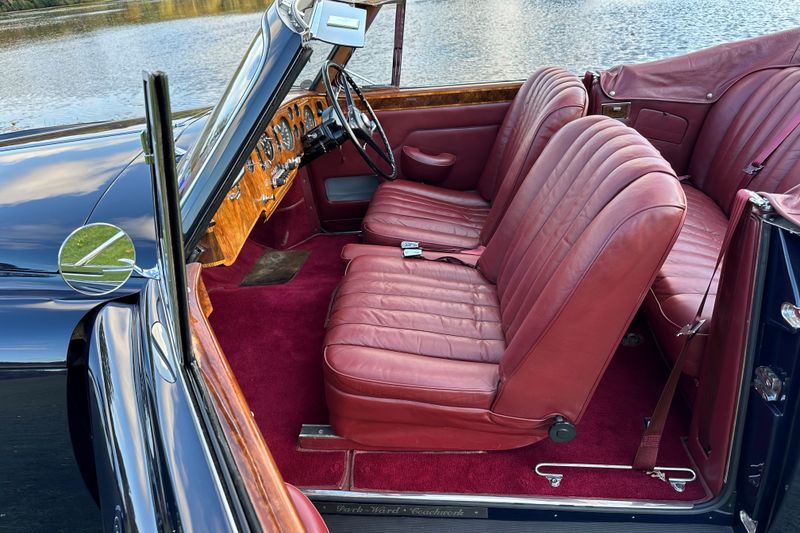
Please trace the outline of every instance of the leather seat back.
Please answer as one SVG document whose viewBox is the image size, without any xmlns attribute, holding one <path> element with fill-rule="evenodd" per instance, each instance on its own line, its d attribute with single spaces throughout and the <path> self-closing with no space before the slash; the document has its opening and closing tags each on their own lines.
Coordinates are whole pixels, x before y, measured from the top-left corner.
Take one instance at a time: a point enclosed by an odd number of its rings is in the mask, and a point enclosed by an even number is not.
<svg viewBox="0 0 800 533">
<path fill-rule="evenodd" d="M 477 189 L 481 196 L 492 203 L 492 208 L 482 230 L 480 242 L 488 242 L 520 185 L 552 136 L 565 124 L 586 114 L 588 102 L 588 96 L 582 82 L 573 74 L 558 67 L 545 67 L 534 72 L 521 88 L 506 116 L 498 134 L 489 159 L 479 180 Z"/>
<path fill-rule="evenodd" d="M 577 422 L 647 290 L 680 231 L 685 212 L 685 196 L 670 166 L 642 136 L 617 121 L 601 116 L 589 116 L 566 125 L 551 139 L 551 145 L 532 167 L 477 265 L 487 280 L 496 283 L 507 348 L 500 363 L 500 386 L 492 410 L 500 414 L 537 420 L 559 413 Z"/>
<path fill-rule="evenodd" d="M 774 135 L 800 112 L 800 67 L 760 70 L 743 78 L 730 88 L 711 109 L 701 131 L 692 156 L 689 171 L 693 184 L 716 202 L 727 216 L 736 192 L 745 175 L 743 171 Z M 746 187 L 755 191 L 783 193 L 800 182 L 800 128 L 797 128 L 772 155 L 765 166 Z"/>
</svg>

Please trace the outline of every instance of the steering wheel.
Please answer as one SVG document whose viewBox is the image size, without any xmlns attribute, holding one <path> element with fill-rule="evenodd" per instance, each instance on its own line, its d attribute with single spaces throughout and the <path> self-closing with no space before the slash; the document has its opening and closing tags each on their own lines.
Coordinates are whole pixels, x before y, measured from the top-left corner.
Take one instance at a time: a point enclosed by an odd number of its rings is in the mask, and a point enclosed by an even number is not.
<svg viewBox="0 0 800 533">
<path fill-rule="evenodd" d="M 397 178 L 397 167 L 392 149 L 384 131 L 375 113 L 365 98 L 363 93 L 349 74 L 343 67 L 332 61 L 327 61 L 323 68 L 322 77 L 329 102 L 342 126 L 356 147 L 360 155 L 373 171 L 387 180 L 393 180 Z M 367 153 L 366 149 L 369 145 L 385 164 L 389 166 L 389 171 L 381 169 L 377 161 Z M 330 75 L 332 70 L 337 72 L 338 91 L 334 89 Z M 343 110 L 338 98 L 340 91 L 344 91 L 346 108 Z M 366 109 L 366 113 L 357 108 L 352 92 L 356 94 L 361 105 Z M 377 130 L 383 146 L 372 137 Z"/>
</svg>

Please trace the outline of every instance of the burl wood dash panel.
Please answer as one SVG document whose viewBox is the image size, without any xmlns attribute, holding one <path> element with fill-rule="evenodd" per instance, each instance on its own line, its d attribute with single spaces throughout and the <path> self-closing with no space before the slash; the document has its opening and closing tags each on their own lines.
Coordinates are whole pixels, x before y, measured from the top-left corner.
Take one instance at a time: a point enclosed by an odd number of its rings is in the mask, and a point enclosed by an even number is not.
<svg viewBox="0 0 800 533">
<path fill-rule="evenodd" d="M 312 117 L 315 126 L 321 121 L 320 110 L 326 106 L 325 97 L 305 95 L 287 98 L 263 134 L 247 161 L 238 180 L 228 193 L 213 219 L 200 244 L 204 250 L 199 259 L 205 266 L 232 265 L 256 223 L 260 220 L 268 220 L 293 184 L 302 151 L 301 138 L 310 127 Z"/>
<path fill-rule="evenodd" d="M 392 110 L 452 106 L 462 106 L 505 102 L 512 101 L 521 87 L 522 82 L 500 82 L 485 84 L 446 86 L 442 87 L 398 89 L 394 88 L 365 90 L 365 95 L 374 110 Z"/>
</svg>

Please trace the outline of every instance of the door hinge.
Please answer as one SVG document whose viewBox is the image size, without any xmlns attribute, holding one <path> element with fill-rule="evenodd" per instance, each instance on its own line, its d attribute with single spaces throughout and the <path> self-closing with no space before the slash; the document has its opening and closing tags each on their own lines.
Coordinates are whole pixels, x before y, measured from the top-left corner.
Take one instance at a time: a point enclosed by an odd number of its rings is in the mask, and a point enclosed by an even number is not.
<svg viewBox="0 0 800 533">
<path fill-rule="evenodd" d="M 741 521 L 747 533 L 755 533 L 758 526 L 758 522 L 752 519 L 748 513 L 743 510 L 740 510 L 739 515 Z"/>
<path fill-rule="evenodd" d="M 150 148 L 148 137 L 147 130 L 143 130 L 140 134 L 140 140 L 143 151 L 144 159 L 147 164 L 153 164 L 153 155 Z"/>
<path fill-rule="evenodd" d="M 750 197 L 750 202 L 757 206 L 760 210 L 765 211 L 771 211 L 772 207 L 769 200 L 758 194 L 754 192 L 747 190 Z"/>
<path fill-rule="evenodd" d="M 770 402 L 782 401 L 786 397 L 782 394 L 783 382 L 776 372 L 767 366 L 761 366 L 755 369 L 755 377 L 753 383 L 754 388 L 765 401 Z"/>
</svg>

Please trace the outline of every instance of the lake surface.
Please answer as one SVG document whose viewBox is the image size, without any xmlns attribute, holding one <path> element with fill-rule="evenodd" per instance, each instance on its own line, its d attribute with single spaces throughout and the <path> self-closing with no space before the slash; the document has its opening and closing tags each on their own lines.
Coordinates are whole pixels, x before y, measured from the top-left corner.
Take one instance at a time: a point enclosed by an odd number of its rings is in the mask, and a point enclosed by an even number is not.
<svg viewBox="0 0 800 533">
<path fill-rule="evenodd" d="M 143 116 L 142 69 L 162 69 L 170 75 L 173 110 L 210 106 L 216 102 L 259 26 L 261 14 L 269 0 L 111 0 L 83 6 L 26 11 L 0 15 L 0 132 L 72 123 Z M 618 0 L 408 0 L 402 82 L 407 86 L 524 78 L 540 65 L 557 64 L 578 72 L 608 67 L 620 63 L 654 60 L 729 41 L 800 26 L 800 0 Z M 368 35 L 368 46 L 355 54 L 351 68 L 376 83 L 389 80 L 394 13 L 382 13 Z"/>
</svg>

